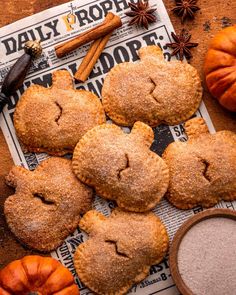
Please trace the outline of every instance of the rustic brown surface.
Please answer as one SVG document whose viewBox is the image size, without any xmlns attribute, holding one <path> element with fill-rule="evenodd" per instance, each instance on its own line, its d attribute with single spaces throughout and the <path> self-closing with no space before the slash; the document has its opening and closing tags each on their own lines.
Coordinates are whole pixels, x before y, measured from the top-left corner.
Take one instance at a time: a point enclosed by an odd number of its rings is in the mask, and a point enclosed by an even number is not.
<svg viewBox="0 0 236 295">
<path fill-rule="evenodd" d="M 197 13 L 194 21 L 189 21 L 184 25 L 192 32 L 192 41 L 200 43 L 198 47 L 193 50 L 194 57 L 190 63 L 197 67 L 203 79 L 202 69 L 203 61 L 205 56 L 209 41 L 214 34 L 224 26 L 236 23 L 236 0 L 198 0 L 201 11 Z M 2 134 L 0 134 L 0 217 L 0 267 L 6 264 L 12 260 L 23 256 L 31 252 L 20 245 L 14 238 L 8 229 L 5 223 L 3 213 L 3 205 L 5 198 L 13 192 L 4 184 L 4 178 L 12 165 L 12 161 Z M 36 13 L 53 6 L 67 2 L 67 0 L 0 0 L 0 26 L 3 26 L 26 16 Z M 214 124 L 217 130 L 228 129 L 236 132 L 236 115 L 228 112 L 221 108 L 215 100 L 205 91 L 204 95 L 204 99 Z M 182 26 L 180 20 L 169 11 L 173 6 L 174 0 L 164 0 L 175 29 L 178 33 Z"/>
</svg>

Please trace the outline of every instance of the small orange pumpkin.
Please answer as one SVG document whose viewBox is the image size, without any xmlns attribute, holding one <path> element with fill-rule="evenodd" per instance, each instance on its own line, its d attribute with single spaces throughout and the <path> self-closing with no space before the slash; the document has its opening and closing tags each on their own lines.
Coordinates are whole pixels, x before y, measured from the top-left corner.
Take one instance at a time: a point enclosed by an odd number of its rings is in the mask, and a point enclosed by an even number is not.
<svg viewBox="0 0 236 295">
<path fill-rule="evenodd" d="M 207 53 L 205 61 L 204 70 L 206 77 L 206 82 L 209 90 L 212 95 L 219 100 L 220 104 L 226 108 L 231 111 L 236 112 L 236 25 L 226 28 L 220 31 L 212 40 L 210 44 L 209 49 Z"/>
<path fill-rule="evenodd" d="M 75 283 L 72 275 L 68 269 L 64 267 L 61 263 L 50 257 L 32 256 L 27 256 L 19 260 L 13 261 L 0 271 L 0 295 L 27 295 L 31 294 L 46 295 L 79 295 L 79 290 Z"/>
</svg>

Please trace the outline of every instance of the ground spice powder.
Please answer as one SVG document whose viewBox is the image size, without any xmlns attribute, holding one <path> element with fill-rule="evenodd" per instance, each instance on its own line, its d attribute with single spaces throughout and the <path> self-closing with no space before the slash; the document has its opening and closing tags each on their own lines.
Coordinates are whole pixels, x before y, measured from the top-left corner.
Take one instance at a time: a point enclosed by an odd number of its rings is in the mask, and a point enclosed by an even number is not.
<svg viewBox="0 0 236 295">
<path fill-rule="evenodd" d="M 194 295 L 233 295 L 236 290 L 236 221 L 230 218 L 218 217 L 214 217 L 212 218 L 206 219 L 198 223 L 189 230 L 183 238 L 180 244 L 178 254 L 178 268 L 184 282 Z"/>
</svg>

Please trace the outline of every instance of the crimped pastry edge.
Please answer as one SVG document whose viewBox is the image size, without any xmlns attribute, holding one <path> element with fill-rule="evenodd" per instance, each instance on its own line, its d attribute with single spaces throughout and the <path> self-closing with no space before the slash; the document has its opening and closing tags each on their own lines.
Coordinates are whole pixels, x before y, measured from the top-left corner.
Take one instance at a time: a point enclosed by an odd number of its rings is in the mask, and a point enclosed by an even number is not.
<svg viewBox="0 0 236 295">
<path fill-rule="evenodd" d="M 196 112 L 200 105 L 202 100 L 203 90 L 202 86 L 201 85 L 201 80 L 196 69 L 192 66 L 188 64 L 185 64 L 186 67 L 190 67 L 194 70 L 192 74 L 192 77 L 195 83 L 196 87 L 196 99 L 195 97 L 196 102 L 194 107 L 186 113 L 181 116 L 177 116 L 175 115 L 163 120 L 157 118 L 149 121 L 144 120 L 142 121 L 139 117 L 139 120 L 152 127 L 156 127 L 161 124 L 174 125 L 175 125 L 179 124 L 190 118 Z M 123 126 L 127 126 L 131 127 L 138 120 L 127 120 L 127 118 L 121 115 L 117 114 L 110 109 L 109 106 L 108 99 L 109 101 L 109 95 L 107 94 L 104 96 L 103 92 L 102 94 L 102 103 L 104 107 L 104 109 L 107 115 L 117 124 Z M 118 64 L 118 65 L 111 69 L 111 70 L 108 74 L 108 75 L 112 75 L 117 71 L 119 71 L 119 68 L 127 65 L 128 63 L 126 62 L 124 63 Z M 183 62 L 176 61 L 176 63 L 181 63 Z"/>
<path fill-rule="evenodd" d="M 180 142 L 173 142 L 168 145 L 163 154 L 162 157 L 165 161 L 167 163 L 166 157 L 170 153 L 172 148 L 174 148 L 178 144 L 182 145 L 183 144 L 188 144 L 188 142 L 191 142 L 199 137 L 204 138 L 202 137 L 209 136 L 216 136 L 216 134 L 223 136 L 226 140 L 232 140 L 232 144 L 236 143 L 236 138 L 235 133 L 228 130 L 223 130 L 219 131 L 214 134 L 210 134 L 208 128 L 204 119 L 196 117 L 185 122 L 191 124 L 187 127 L 189 130 L 189 137 L 188 141 L 184 143 Z M 232 201 L 236 200 L 236 192 L 228 191 L 230 192 L 223 193 L 219 196 L 215 196 L 215 201 L 209 202 L 211 201 L 201 201 L 193 203 L 188 203 L 184 204 L 183 202 L 174 201 L 176 195 L 171 192 L 168 186 L 168 189 L 165 195 L 166 199 L 174 206 L 179 209 L 184 210 L 192 209 L 197 206 L 201 206 L 204 208 L 211 208 L 217 204 L 221 201 Z M 192 127 L 199 126 L 202 132 L 195 131 Z M 235 139 L 232 139 L 232 135 L 235 136 Z M 171 179 L 171 174 L 170 177 Z"/>
<path fill-rule="evenodd" d="M 27 152 L 42 153 L 47 153 L 51 155 L 58 156 L 62 156 L 68 154 L 72 154 L 75 147 L 67 148 L 58 148 L 42 147 L 38 147 L 32 146 L 22 141 L 22 136 L 20 135 L 25 133 L 25 126 L 22 125 L 22 122 L 21 115 L 18 110 L 19 108 L 23 108 L 24 110 L 24 106 L 29 99 L 27 97 L 26 102 L 24 98 L 29 92 L 34 91 L 38 91 L 41 89 L 46 90 L 44 89 L 49 90 L 53 88 L 53 81 L 55 80 L 55 76 L 64 76 L 64 72 L 70 76 L 71 77 L 71 81 L 73 80 L 71 76 L 68 71 L 64 70 L 56 70 L 58 71 L 54 71 L 51 75 L 52 79 L 52 85 L 49 87 L 45 87 L 38 84 L 34 84 L 29 87 L 23 94 L 17 105 L 13 118 L 16 134 L 18 138 L 22 143 L 24 147 Z M 98 110 L 99 120 L 103 125 L 106 121 L 105 117 L 105 113 L 101 100 L 94 93 L 86 90 L 80 89 L 71 88 L 71 91 L 73 91 L 77 93 L 82 92 L 89 92 L 94 98 L 95 99 L 100 103 L 100 106 Z M 97 125 L 98 126 L 101 124 Z"/>
<path fill-rule="evenodd" d="M 134 285 L 140 282 L 146 277 L 148 276 L 148 273 L 150 269 L 151 265 L 147 265 L 143 266 L 142 271 L 132 280 L 125 286 L 120 290 L 117 292 L 108 292 L 104 293 L 98 288 L 91 286 L 90 285 L 89 280 L 84 272 L 82 271 L 80 261 L 81 261 L 80 257 L 83 256 L 83 250 L 86 246 L 86 240 L 85 242 L 79 245 L 76 250 L 74 257 L 74 265 L 77 273 L 82 282 L 90 289 L 100 295 L 123 295 Z M 164 258 L 167 252 L 169 245 L 169 239 L 168 234 L 166 228 L 158 216 L 151 212 L 146 212 L 146 214 L 151 214 L 150 218 L 154 218 L 155 220 L 156 225 L 160 230 L 160 231 L 163 236 L 163 246 L 162 244 L 163 251 L 162 256 L 161 258 L 156 260 L 153 264 L 157 264 L 161 262 Z M 98 212 L 98 214 L 101 218 L 100 214 L 104 216 L 105 220 L 107 219 L 104 215 Z M 82 223 L 84 217 L 81 220 Z M 157 237 L 159 240 L 159 235 Z M 117 211 L 119 210 L 118 208 Z M 96 210 L 91 210 L 94 211 Z"/>
<path fill-rule="evenodd" d="M 150 155 L 154 158 L 158 160 L 158 163 L 161 163 L 161 173 L 163 174 L 162 183 L 163 184 L 161 189 L 160 190 L 160 194 L 162 194 L 162 198 L 161 196 L 157 201 L 150 204 L 146 209 L 129 206 L 129 208 L 125 207 L 118 199 L 116 200 L 108 193 L 98 188 L 95 189 L 97 194 L 102 197 L 109 200 L 113 200 L 116 201 L 117 205 L 120 207 L 129 211 L 136 212 L 145 212 L 153 209 L 161 200 L 164 196 L 167 190 L 169 182 L 169 171 L 168 167 L 161 157 L 160 157 L 153 152 L 151 151 L 150 150 L 151 154 Z M 81 173 L 79 171 L 77 168 L 77 162 L 76 158 L 80 159 L 80 148 L 85 145 L 87 141 L 91 138 L 93 138 L 93 134 L 97 132 L 97 130 L 107 128 L 113 129 L 118 131 L 119 130 L 122 134 L 123 132 L 120 127 L 117 126 L 113 124 L 104 124 L 95 127 L 86 133 L 79 142 L 76 147 L 74 151 L 72 162 L 72 167 L 75 174 L 79 179 L 82 182 L 94 188 L 94 185 L 92 180 L 86 177 Z M 142 121 L 141 124 L 145 124 Z"/>
</svg>

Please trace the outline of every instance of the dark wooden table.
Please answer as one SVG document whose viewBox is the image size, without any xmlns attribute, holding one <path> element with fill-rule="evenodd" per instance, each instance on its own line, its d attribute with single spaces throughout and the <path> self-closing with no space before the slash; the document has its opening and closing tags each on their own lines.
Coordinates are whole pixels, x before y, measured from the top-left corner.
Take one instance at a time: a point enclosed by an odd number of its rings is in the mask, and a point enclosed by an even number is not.
<svg viewBox="0 0 236 295">
<path fill-rule="evenodd" d="M 189 21 L 184 25 L 192 32 L 192 42 L 199 42 L 199 46 L 193 50 L 194 57 L 191 62 L 199 71 L 203 80 L 202 67 L 209 41 L 216 32 L 225 26 L 236 23 L 236 0 L 198 0 L 201 11 L 197 15 L 194 21 Z M 4 266 L 12 260 L 16 259 L 32 252 L 19 244 L 8 229 L 5 222 L 3 212 L 3 207 L 4 201 L 13 191 L 5 185 L 4 178 L 13 164 L 5 141 L 1 132 L 0 133 L 0 220 L 0 267 Z M 69 1 L 65 0 L 0 0 L 0 26 L 6 25 L 21 18 L 34 14 L 43 10 Z M 213 122 L 217 130 L 227 129 L 236 132 L 236 115 L 228 112 L 221 108 L 215 100 L 210 96 L 205 87 L 204 99 Z M 170 12 L 175 0 L 163 0 L 166 6 L 174 26 L 178 33 L 182 26 L 179 19 Z"/>
</svg>

